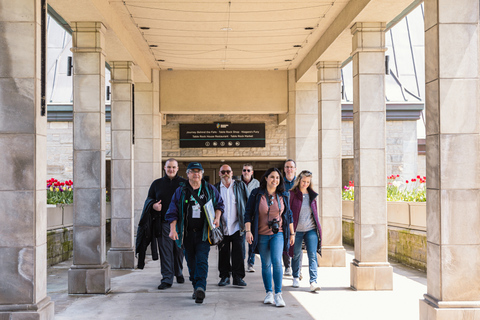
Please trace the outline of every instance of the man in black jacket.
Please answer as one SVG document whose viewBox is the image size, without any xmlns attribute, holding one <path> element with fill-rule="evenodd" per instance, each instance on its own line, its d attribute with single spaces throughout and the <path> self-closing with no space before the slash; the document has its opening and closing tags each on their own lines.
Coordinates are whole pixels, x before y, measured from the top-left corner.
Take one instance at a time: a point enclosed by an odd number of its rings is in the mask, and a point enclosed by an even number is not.
<svg viewBox="0 0 480 320">
<path fill-rule="evenodd" d="M 172 158 L 167 160 L 164 167 L 165 171 L 165 176 L 154 181 L 151 186 L 148 193 L 148 198 L 156 199 L 153 205 L 153 215 L 155 231 L 155 235 L 157 239 L 160 256 L 162 279 L 158 289 L 163 290 L 171 287 L 173 282 L 173 277 L 176 276 L 178 283 L 184 283 L 183 268 L 183 259 L 184 257 L 183 250 L 177 246 L 169 236 L 170 230 L 170 225 L 165 219 L 165 215 L 167 211 L 174 193 L 181 183 L 185 183 L 186 180 L 178 176 L 178 162 Z"/>
</svg>

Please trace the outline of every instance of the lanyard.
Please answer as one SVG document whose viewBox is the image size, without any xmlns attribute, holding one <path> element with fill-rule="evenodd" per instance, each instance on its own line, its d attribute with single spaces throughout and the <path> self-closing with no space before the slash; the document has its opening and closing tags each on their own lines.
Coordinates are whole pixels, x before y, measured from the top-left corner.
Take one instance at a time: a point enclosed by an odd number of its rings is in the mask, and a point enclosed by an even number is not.
<svg viewBox="0 0 480 320">
<path fill-rule="evenodd" d="M 192 194 L 190 200 L 195 202 L 195 204 L 199 204 L 198 203 L 194 196 Z M 201 184 L 198 190 L 198 198 L 200 197 L 201 191 L 201 186 L 202 188 Z"/>
</svg>

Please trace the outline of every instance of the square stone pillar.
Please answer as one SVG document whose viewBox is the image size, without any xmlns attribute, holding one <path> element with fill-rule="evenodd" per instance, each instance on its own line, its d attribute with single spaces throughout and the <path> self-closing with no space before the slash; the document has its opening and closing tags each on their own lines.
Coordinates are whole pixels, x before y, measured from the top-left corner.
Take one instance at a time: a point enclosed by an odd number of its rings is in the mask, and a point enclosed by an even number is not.
<svg viewBox="0 0 480 320">
<path fill-rule="evenodd" d="M 386 118 L 385 91 L 385 23 L 371 23 L 357 23 L 352 26 L 351 30 L 353 37 L 353 106 L 354 128 L 354 178 L 355 190 L 354 213 L 354 229 L 355 257 L 351 265 L 351 287 L 357 290 L 393 290 L 393 269 L 388 262 L 388 256 L 386 194 Z"/>
<path fill-rule="evenodd" d="M 478 258 L 480 254 L 480 156 L 480 96 L 479 61 L 480 53 L 479 0 L 454 1 L 425 1 L 426 120 L 427 210 L 427 291 L 420 303 L 420 320 L 441 320 L 480 319 L 480 268 Z"/>
<path fill-rule="evenodd" d="M 341 137 L 341 62 L 319 62 L 317 66 L 318 92 L 318 160 L 320 177 L 318 189 L 319 195 L 318 199 L 320 220 L 322 227 L 322 256 L 319 260 L 319 266 L 328 267 L 346 267 L 346 252 L 342 243 L 342 160 Z"/>
<path fill-rule="evenodd" d="M 110 289 L 110 267 L 106 261 L 106 233 L 105 226 L 106 222 L 105 153 L 105 64 L 104 41 L 105 26 L 100 22 L 73 22 L 72 48 L 74 64 L 73 89 L 74 100 L 73 107 L 73 120 L 74 132 L 73 137 L 74 175 L 74 223 L 73 246 L 73 264 L 68 272 L 68 294 L 82 294 L 107 293 Z"/>
<path fill-rule="evenodd" d="M 111 120 L 112 149 L 111 162 L 111 205 L 112 209 L 111 226 L 111 247 L 107 254 L 107 260 L 112 269 L 133 269 L 135 265 L 134 238 L 134 160 L 133 129 L 133 62 L 111 62 L 111 75 L 112 97 Z"/>
<path fill-rule="evenodd" d="M 162 175 L 161 140 L 161 124 L 159 91 L 160 83 L 160 75 L 159 70 L 152 70 L 151 82 L 135 83 L 135 175 L 134 180 L 135 198 L 135 226 L 137 226 L 141 215 L 145 200 L 146 200 L 151 183 Z"/>
<path fill-rule="evenodd" d="M 289 98 L 289 109 L 287 117 L 287 157 L 295 160 L 297 168 L 297 174 L 304 170 L 311 171 L 313 175 L 312 180 L 315 189 L 318 185 L 318 156 L 317 152 L 318 134 L 318 103 L 316 83 L 310 82 L 295 82 L 295 70 L 288 70 L 288 76 Z"/>
<path fill-rule="evenodd" d="M 46 136 L 47 116 L 41 114 L 41 36 L 41 1 L 37 0 L 27 2 L 0 0 L 0 165 L 0 255 L 0 319 L 54 319 L 54 304 L 47 295 L 47 254 L 46 169 Z"/>
</svg>

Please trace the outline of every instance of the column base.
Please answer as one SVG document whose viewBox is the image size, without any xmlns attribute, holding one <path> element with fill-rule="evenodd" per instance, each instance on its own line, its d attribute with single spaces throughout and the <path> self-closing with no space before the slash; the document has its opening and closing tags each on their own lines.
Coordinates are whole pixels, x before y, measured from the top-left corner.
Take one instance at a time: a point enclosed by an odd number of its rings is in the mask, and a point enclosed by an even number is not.
<svg viewBox="0 0 480 320">
<path fill-rule="evenodd" d="M 346 267 L 346 251 L 343 246 L 322 246 L 322 257 L 318 256 L 318 267 Z"/>
<path fill-rule="evenodd" d="M 393 269 L 389 263 L 362 263 L 356 260 L 351 263 L 350 274 L 350 281 L 352 289 L 357 290 L 393 290 Z"/>
<path fill-rule="evenodd" d="M 112 269 L 135 269 L 135 253 L 133 249 L 123 249 L 111 248 L 107 253 L 107 260 Z"/>
<path fill-rule="evenodd" d="M 111 277 L 110 272 L 110 265 L 106 263 L 102 265 L 72 265 L 68 272 L 68 294 L 104 294 L 110 292 L 110 281 Z"/>
<path fill-rule="evenodd" d="M 419 301 L 420 320 L 466 320 L 464 319 L 480 320 L 480 301 L 439 301 L 425 293 L 425 299 Z"/>
<path fill-rule="evenodd" d="M 0 319 L 37 320 L 53 320 L 55 314 L 54 303 L 49 296 L 44 299 L 37 304 L 21 305 L 2 305 L 0 308 Z"/>
</svg>

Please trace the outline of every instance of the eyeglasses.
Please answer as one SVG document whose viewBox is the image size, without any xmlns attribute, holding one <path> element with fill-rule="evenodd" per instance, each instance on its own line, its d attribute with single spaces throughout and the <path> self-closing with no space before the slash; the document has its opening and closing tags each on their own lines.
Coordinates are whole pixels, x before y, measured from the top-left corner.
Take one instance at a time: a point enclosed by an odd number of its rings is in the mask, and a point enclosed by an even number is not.
<svg viewBox="0 0 480 320">
<path fill-rule="evenodd" d="M 250 172 L 253 170 L 247 169 L 243 169 L 243 172 Z"/>
<path fill-rule="evenodd" d="M 221 174 L 229 174 L 233 171 L 229 170 L 221 170 L 221 172 L 220 170 Z"/>
<path fill-rule="evenodd" d="M 285 166 L 285 169 L 293 169 L 296 167 L 290 166 Z"/>
</svg>

